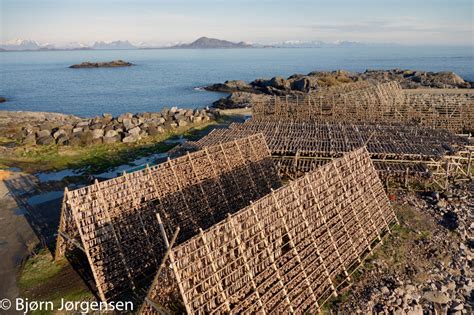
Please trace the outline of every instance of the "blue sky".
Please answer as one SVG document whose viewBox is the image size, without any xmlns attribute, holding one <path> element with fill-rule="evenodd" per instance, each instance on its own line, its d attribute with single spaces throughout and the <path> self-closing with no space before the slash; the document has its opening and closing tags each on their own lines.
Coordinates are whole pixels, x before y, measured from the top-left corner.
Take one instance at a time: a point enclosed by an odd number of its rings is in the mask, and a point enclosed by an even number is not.
<svg viewBox="0 0 474 315">
<path fill-rule="evenodd" d="M 149 0 L 91 0 L 0 0 L 1 20 L 1 42 L 17 38 L 32 39 L 42 42 L 56 43 L 122 40 L 160 44 L 191 41 L 201 36 L 206 36 L 238 41 L 269 43 L 291 40 L 321 40 L 330 42 L 340 40 L 383 43 L 463 45 L 474 45 L 473 32 L 473 0 L 426 1 L 414 0 L 354 0 L 310 1 L 294 0 L 278 1 L 256 0 L 252 1 L 206 0 L 177 0 L 171 1 Z"/>
</svg>

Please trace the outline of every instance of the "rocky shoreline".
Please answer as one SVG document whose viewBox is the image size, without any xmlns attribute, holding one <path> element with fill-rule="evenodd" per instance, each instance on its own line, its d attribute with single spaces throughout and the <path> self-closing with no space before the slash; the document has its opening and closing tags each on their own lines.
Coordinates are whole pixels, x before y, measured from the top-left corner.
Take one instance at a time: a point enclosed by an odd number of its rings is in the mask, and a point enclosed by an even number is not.
<svg viewBox="0 0 474 315">
<path fill-rule="evenodd" d="M 16 112 L 0 111 L 0 135 L 24 145 L 85 145 L 103 143 L 114 143 L 118 142 L 129 143 L 134 143 L 145 137 L 158 135 L 180 127 L 197 125 L 216 119 L 219 115 L 219 111 L 215 109 L 182 109 L 175 107 L 169 109 L 165 108 L 161 112 L 151 113 L 140 113 L 134 114 L 126 113 L 114 118 L 111 114 L 104 114 L 100 117 L 90 118 L 84 118 L 56 113 L 28 112 Z"/>
<path fill-rule="evenodd" d="M 472 291 L 474 286 L 472 265 L 473 245 L 472 236 L 474 225 L 472 210 L 474 203 L 474 184 L 470 182 L 452 185 L 446 192 L 440 194 L 435 192 L 422 194 L 412 193 L 398 193 L 396 205 L 401 225 L 381 252 L 376 252 L 374 259 L 363 268 L 361 280 L 348 289 L 352 293 L 348 299 L 333 309 L 338 313 L 371 314 L 473 314 Z"/>
<path fill-rule="evenodd" d="M 69 68 L 75 69 L 84 68 L 101 68 L 122 67 L 128 67 L 133 65 L 134 64 L 121 60 L 114 60 L 116 61 L 104 62 L 94 62 L 96 63 L 90 62 L 83 62 L 79 64 L 75 64 L 70 66 Z"/>
<path fill-rule="evenodd" d="M 219 108 L 239 108 L 247 106 L 249 100 L 261 100 L 271 96 L 279 96 L 301 94 L 316 91 L 320 88 L 365 80 L 376 82 L 398 81 L 403 89 L 432 88 L 441 88 L 445 89 L 456 88 L 474 88 L 474 82 L 468 82 L 453 72 L 431 72 L 408 70 L 393 69 L 391 70 L 367 70 L 362 73 L 351 72 L 340 70 L 330 72 L 320 71 L 314 71 L 307 74 L 295 74 L 285 79 L 281 76 L 277 76 L 270 79 L 257 79 L 249 83 L 241 80 L 230 80 L 223 83 L 219 83 L 204 87 L 205 90 L 218 92 L 231 93 L 228 97 L 222 98 L 214 103 L 213 106 Z"/>
</svg>

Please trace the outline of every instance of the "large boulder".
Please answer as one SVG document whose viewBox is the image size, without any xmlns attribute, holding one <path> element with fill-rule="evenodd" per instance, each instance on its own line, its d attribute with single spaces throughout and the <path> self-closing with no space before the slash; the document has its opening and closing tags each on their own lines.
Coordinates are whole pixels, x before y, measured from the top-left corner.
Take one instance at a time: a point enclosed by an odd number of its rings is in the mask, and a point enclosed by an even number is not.
<svg viewBox="0 0 474 315">
<path fill-rule="evenodd" d="M 423 294 L 423 298 L 431 302 L 439 304 L 446 304 L 451 301 L 448 295 L 442 292 L 436 291 L 428 291 Z"/>
<path fill-rule="evenodd" d="M 291 88 L 294 90 L 302 92 L 309 92 L 311 89 L 311 82 L 307 77 L 303 77 L 292 82 L 291 84 Z"/>
<path fill-rule="evenodd" d="M 112 115 L 108 113 L 104 113 L 103 116 L 102 121 L 105 125 L 106 124 L 112 121 L 113 120 L 113 116 Z"/>
<path fill-rule="evenodd" d="M 132 135 L 137 136 L 139 135 L 141 131 L 140 127 L 135 127 L 133 128 L 129 130 L 128 129 L 128 133 Z"/>
<path fill-rule="evenodd" d="M 252 82 L 251 85 L 257 86 L 262 88 L 273 88 L 279 90 L 289 90 L 290 88 L 290 82 L 280 76 L 276 76 L 269 80 L 262 79 L 258 79 Z M 270 90 L 266 89 L 271 92 L 271 89 Z"/>
<path fill-rule="evenodd" d="M 58 139 L 61 135 L 67 135 L 66 131 L 62 129 L 58 129 L 60 130 L 55 131 L 53 134 L 54 139 Z"/>
<path fill-rule="evenodd" d="M 117 119 L 118 122 L 123 122 L 124 119 L 130 119 L 134 116 L 130 113 L 123 113 L 125 114 L 121 114 Z"/>
<path fill-rule="evenodd" d="M 258 94 L 241 92 L 232 93 L 232 94 L 225 98 L 221 98 L 221 99 L 213 103 L 213 106 L 219 108 L 223 109 L 234 108 L 242 108 L 249 107 L 256 102 L 269 100 L 270 96 L 262 94 Z"/>
<path fill-rule="evenodd" d="M 118 134 L 119 133 L 115 130 L 107 130 L 105 133 L 104 137 L 107 138 L 112 138 L 117 136 Z"/>
<path fill-rule="evenodd" d="M 122 140 L 122 142 L 127 143 L 133 143 L 137 142 L 139 138 L 137 137 L 139 136 L 133 135 L 129 135 L 125 137 Z"/>
<path fill-rule="evenodd" d="M 84 127 L 89 125 L 89 121 L 88 120 L 85 120 L 77 122 L 75 127 Z"/>
<path fill-rule="evenodd" d="M 162 117 L 158 118 L 157 117 L 156 122 L 159 126 L 160 125 L 164 124 L 166 120 Z"/>
<path fill-rule="evenodd" d="M 132 119 L 128 118 L 124 118 L 122 124 L 123 122 L 123 125 L 126 131 L 127 130 L 134 128 L 135 126 L 132 121 Z"/>
<path fill-rule="evenodd" d="M 47 136 L 43 136 L 38 138 L 36 142 L 37 144 L 42 145 L 48 145 L 53 144 L 55 143 L 55 139 L 51 136 L 49 135 Z"/>
<path fill-rule="evenodd" d="M 151 136 L 155 136 L 159 134 L 164 133 L 164 131 L 163 127 L 159 126 L 149 126 L 147 130 L 148 130 L 148 134 Z"/>
<path fill-rule="evenodd" d="M 41 130 L 36 133 L 36 134 L 38 138 L 41 138 L 46 137 L 51 135 L 51 131 L 49 130 Z"/>
<path fill-rule="evenodd" d="M 104 125 L 101 123 L 96 123 L 90 126 L 91 131 L 92 130 L 101 129 L 103 129 Z"/>
<path fill-rule="evenodd" d="M 103 137 L 104 135 L 104 130 L 102 129 L 95 129 L 91 131 L 92 133 L 92 137 L 93 139 L 97 139 Z"/>
<path fill-rule="evenodd" d="M 213 84 L 213 85 L 205 87 L 206 90 L 210 91 L 225 92 L 227 93 L 240 91 L 249 92 L 253 91 L 253 87 L 244 81 L 240 80 L 230 80 L 223 83 L 221 83 Z"/>
<path fill-rule="evenodd" d="M 184 120 L 180 119 L 182 120 L 178 120 L 177 123 L 179 127 L 183 127 L 188 125 L 188 123 Z"/>
<path fill-rule="evenodd" d="M 470 84 L 469 83 L 464 81 L 460 76 L 453 72 L 439 72 L 433 76 L 433 81 L 436 81 L 445 85 L 451 87 L 470 88 Z"/>
</svg>

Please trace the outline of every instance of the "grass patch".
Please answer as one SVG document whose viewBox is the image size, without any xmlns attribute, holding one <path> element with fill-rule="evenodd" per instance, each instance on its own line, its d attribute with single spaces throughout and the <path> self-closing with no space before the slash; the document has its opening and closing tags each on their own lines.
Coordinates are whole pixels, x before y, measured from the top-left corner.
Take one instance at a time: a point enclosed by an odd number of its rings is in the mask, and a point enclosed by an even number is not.
<svg viewBox="0 0 474 315">
<path fill-rule="evenodd" d="M 95 298 L 66 260 L 61 260 L 56 263 L 48 250 L 42 248 L 37 254 L 30 256 L 21 269 L 18 278 L 18 284 L 20 291 L 20 296 L 29 300 L 44 301 L 51 301 L 55 304 L 55 309 L 59 308 L 62 299 L 69 301 L 74 301 L 95 300 Z M 31 314 L 49 314 L 54 313 L 51 311 L 35 311 Z"/>
<path fill-rule="evenodd" d="M 21 276 L 18 283 L 20 288 L 26 293 L 28 292 L 30 288 L 33 288 L 37 286 L 58 274 L 62 268 L 62 264 L 58 263 L 54 263 L 50 253 L 46 250 L 41 250 L 35 255 L 30 257 L 26 262 L 22 268 Z"/>
<path fill-rule="evenodd" d="M 27 172 L 32 173 L 40 171 L 46 171 L 59 170 L 67 168 L 76 169 L 82 169 L 85 175 L 103 172 L 120 165 L 128 163 L 142 156 L 146 156 L 155 153 L 165 152 L 175 146 L 175 144 L 165 144 L 164 141 L 174 136 L 181 135 L 188 137 L 198 134 L 204 129 L 216 123 L 214 122 L 208 122 L 196 127 L 181 127 L 155 137 L 147 137 L 134 144 L 121 143 L 105 144 L 96 144 L 85 146 L 57 146 L 59 145 L 21 147 L 17 148 L 13 154 L 5 156 L 0 156 L 0 165 L 4 167 L 18 167 Z"/>
</svg>

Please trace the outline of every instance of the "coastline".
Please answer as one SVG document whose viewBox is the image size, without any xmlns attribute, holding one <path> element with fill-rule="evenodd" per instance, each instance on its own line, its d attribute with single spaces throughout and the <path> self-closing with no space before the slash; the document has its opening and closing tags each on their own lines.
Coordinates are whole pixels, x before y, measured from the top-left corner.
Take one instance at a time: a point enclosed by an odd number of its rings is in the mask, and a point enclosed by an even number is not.
<svg viewBox="0 0 474 315">
<path fill-rule="evenodd" d="M 186 139 L 200 138 L 215 127 L 224 127 L 234 121 L 241 121 L 250 112 L 241 110 L 222 111 L 222 116 L 217 120 L 213 120 L 194 126 L 179 127 L 158 137 L 150 137 L 133 144 L 122 143 L 89 145 L 85 147 L 61 147 L 57 145 L 45 147 L 41 146 L 25 148 L 21 146 L 11 154 L 6 154 L 4 150 L 0 150 L 0 169 L 4 170 L 6 177 L 0 183 L 0 203 L 5 213 L 1 225 L 12 240 L 8 242 L 8 246 L 2 247 L 4 279 L 0 292 L 3 296 L 13 299 L 19 296 L 33 298 L 40 292 L 42 299 L 56 301 L 57 292 L 51 289 L 52 284 L 62 279 L 62 289 L 70 300 L 94 299 L 87 288 L 69 264 L 65 262 L 51 263 L 50 251 L 44 250 L 37 252 L 39 244 L 53 249 L 61 199 L 63 187 L 80 187 L 101 176 L 117 176 L 120 171 L 140 169 L 144 165 L 138 163 L 158 163 L 165 160 L 167 151 Z M 22 114 L 26 117 L 52 117 L 66 119 L 71 117 L 60 113 L 30 112 L 14 112 L 0 111 L 0 117 Z M 34 269 L 35 264 L 44 265 L 45 270 L 41 271 Z"/>
</svg>

